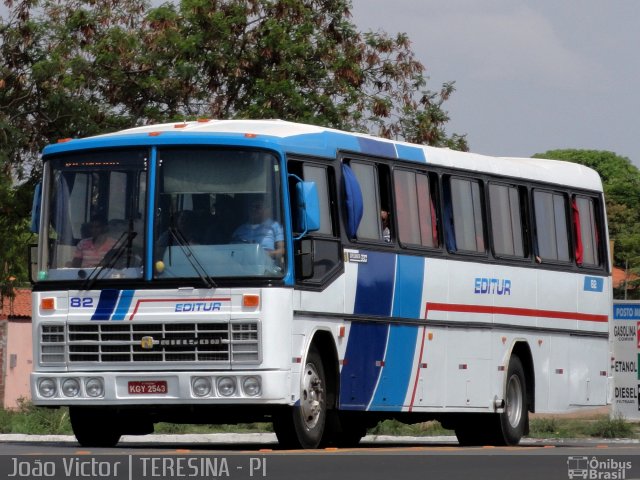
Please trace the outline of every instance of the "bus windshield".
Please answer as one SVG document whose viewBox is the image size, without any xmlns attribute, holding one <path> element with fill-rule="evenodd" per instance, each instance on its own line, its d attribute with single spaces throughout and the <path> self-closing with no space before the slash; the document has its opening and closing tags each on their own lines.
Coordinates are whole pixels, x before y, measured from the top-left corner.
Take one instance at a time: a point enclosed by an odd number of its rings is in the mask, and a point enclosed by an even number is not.
<svg viewBox="0 0 640 480">
<path fill-rule="evenodd" d="M 159 148 L 156 157 L 157 171 L 155 189 L 147 186 L 151 153 L 150 149 L 95 150 L 50 158 L 45 167 L 48 178 L 44 211 L 48 241 L 42 241 L 38 281 L 66 280 L 84 282 L 86 289 L 98 280 L 141 279 L 170 280 L 200 277 L 209 286 L 215 286 L 214 277 L 282 277 L 284 269 L 284 233 L 279 168 L 276 155 L 258 150 L 182 146 Z M 147 224 L 153 221 L 153 238 L 146 240 Z M 151 192 L 153 207 L 147 209 L 147 189 Z M 147 210 L 155 211 L 154 218 L 147 218 Z M 154 273 L 145 274 L 147 267 Z M 148 257 L 152 265 L 145 265 Z"/>
<path fill-rule="evenodd" d="M 158 279 L 200 277 L 206 280 L 215 277 L 261 276 L 282 277 L 284 257 L 284 237 L 280 191 L 280 178 L 277 159 L 274 155 L 258 150 L 195 148 L 162 148 L 158 152 L 159 167 L 154 246 L 154 276 Z"/>
<path fill-rule="evenodd" d="M 49 180 L 45 192 L 46 198 L 44 208 L 46 230 L 42 243 L 38 280 L 77 280 L 88 281 L 106 278 L 142 278 L 148 150 L 144 149 L 96 151 L 69 154 L 49 160 L 46 165 Z"/>
</svg>

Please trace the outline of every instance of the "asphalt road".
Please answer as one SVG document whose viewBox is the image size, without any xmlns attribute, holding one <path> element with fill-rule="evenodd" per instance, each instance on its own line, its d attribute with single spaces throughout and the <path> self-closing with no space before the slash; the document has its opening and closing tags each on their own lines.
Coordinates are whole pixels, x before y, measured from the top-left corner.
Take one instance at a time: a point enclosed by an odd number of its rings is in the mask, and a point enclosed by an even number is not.
<svg viewBox="0 0 640 480">
<path fill-rule="evenodd" d="M 217 435 L 192 435 L 125 437 L 116 449 L 83 449 L 70 437 L 57 436 L 35 437 L 0 435 L 0 478 L 98 479 L 133 480 L 158 478 L 169 479 L 203 479 L 220 478 L 243 479 L 365 480 L 390 479 L 552 479 L 582 478 L 589 479 L 627 479 L 640 478 L 640 445 L 637 441 L 575 440 L 525 440 L 519 447 L 459 447 L 454 437 L 366 437 L 359 448 L 304 451 L 280 450 L 271 434 Z"/>
</svg>

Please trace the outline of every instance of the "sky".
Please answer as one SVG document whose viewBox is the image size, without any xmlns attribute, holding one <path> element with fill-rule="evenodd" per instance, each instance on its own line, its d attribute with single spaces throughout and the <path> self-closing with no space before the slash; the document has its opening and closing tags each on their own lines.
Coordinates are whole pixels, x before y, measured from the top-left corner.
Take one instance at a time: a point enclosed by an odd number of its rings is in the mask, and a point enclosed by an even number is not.
<svg viewBox="0 0 640 480">
<path fill-rule="evenodd" d="M 456 93 L 443 105 L 450 117 L 446 132 L 466 134 L 471 152 L 498 156 L 529 156 L 552 149 L 567 148 L 609 150 L 629 159 L 640 168 L 640 138 L 638 134 L 640 101 L 640 0 L 352 0 L 352 19 L 360 31 L 406 32 L 411 40 L 413 51 L 426 68 L 429 81 L 427 88 L 436 92 L 444 82 L 455 81 Z M 7 10 L 0 1 L 0 14 Z"/>
<path fill-rule="evenodd" d="M 565 148 L 607 150 L 628 158 L 640 168 L 640 137 L 638 133 L 640 108 L 640 0 L 352 0 L 352 21 L 362 31 L 406 32 L 412 42 L 412 49 L 427 71 L 429 90 L 437 91 L 444 82 L 455 81 L 456 91 L 443 107 L 449 114 L 448 133 L 466 134 L 471 152 L 500 156 L 529 156 L 552 149 Z"/>
</svg>

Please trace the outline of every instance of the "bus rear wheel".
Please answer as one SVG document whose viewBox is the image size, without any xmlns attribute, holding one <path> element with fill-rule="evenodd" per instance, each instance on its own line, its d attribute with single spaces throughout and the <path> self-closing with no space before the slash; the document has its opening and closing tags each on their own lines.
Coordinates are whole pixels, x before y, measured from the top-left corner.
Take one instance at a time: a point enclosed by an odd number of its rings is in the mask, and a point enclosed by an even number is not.
<svg viewBox="0 0 640 480">
<path fill-rule="evenodd" d="M 280 445 L 285 448 L 300 448 L 311 449 L 316 448 L 320 445 L 325 427 L 327 414 L 326 397 L 326 379 L 321 357 L 316 348 L 312 346 L 308 353 L 304 369 L 301 376 L 299 404 L 289 407 L 275 414 L 273 418 L 273 426 Z"/>
<path fill-rule="evenodd" d="M 512 356 L 509 363 L 505 392 L 505 405 L 502 413 L 497 415 L 497 419 L 493 427 L 496 445 L 517 445 L 524 434 L 528 420 L 526 383 L 524 369 L 518 356 Z"/>
<path fill-rule="evenodd" d="M 516 355 L 510 359 L 504 396 L 505 404 L 502 413 L 483 414 L 481 413 L 461 415 L 455 423 L 455 433 L 461 446 L 495 445 L 498 446 L 517 445 L 524 434 L 528 419 L 527 415 L 526 388 L 525 376 L 521 361 Z"/>
</svg>

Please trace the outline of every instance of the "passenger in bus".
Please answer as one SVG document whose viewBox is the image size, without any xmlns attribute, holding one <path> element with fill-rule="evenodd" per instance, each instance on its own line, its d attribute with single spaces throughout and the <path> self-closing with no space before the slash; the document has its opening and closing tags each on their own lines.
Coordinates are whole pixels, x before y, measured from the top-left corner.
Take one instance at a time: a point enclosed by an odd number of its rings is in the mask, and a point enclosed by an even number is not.
<svg viewBox="0 0 640 480">
<path fill-rule="evenodd" d="M 107 223 L 105 218 L 100 215 L 94 215 L 91 219 L 88 225 L 87 230 L 88 237 L 81 240 L 77 244 L 71 264 L 71 266 L 76 268 L 93 267 L 98 266 L 107 253 L 112 249 L 117 240 L 109 236 Z"/>
<path fill-rule="evenodd" d="M 248 206 L 247 219 L 246 223 L 241 224 L 234 232 L 232 236 L 232 242 L 241 243 L 258 243 L 271 257 L 280 258 L 284 253 L 284 234 L 282 226 L 277 222 L 271 218 L 271 213 L 269 208 L 266 204 L 265 198 L 261 196 L 250 200 Z"/>
<path fill-rule="evenodd" d="M 381 210 L 381 219 L 383 239 L 385 242 L 390 243 L 391 241 L 391 236 L 390 223 L 389 212 L 386 210 Z"/>
<path fill-rule="evenodd" d="M 542 258 L 540 257 L 538 244 L 537 237 L 537 232 L 538 231 L 534 232 L 533 241 L 533 248 L 534 258 L 536 263 L 542 263 Z"/>
</svg>

